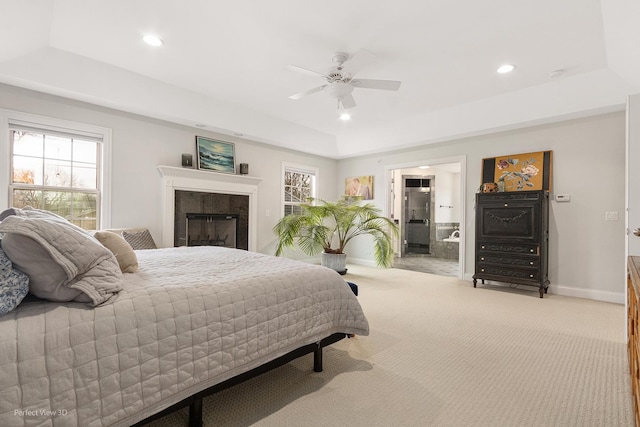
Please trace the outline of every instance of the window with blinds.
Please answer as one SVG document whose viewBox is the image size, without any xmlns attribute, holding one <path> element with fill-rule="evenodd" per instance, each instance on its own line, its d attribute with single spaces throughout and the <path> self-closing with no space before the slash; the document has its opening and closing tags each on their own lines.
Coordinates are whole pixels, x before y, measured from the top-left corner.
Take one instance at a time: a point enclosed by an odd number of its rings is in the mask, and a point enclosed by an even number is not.
<svg viewBox="0 0 640 427">
<path fill-rule="evenodd" d="M 308 202 L 309 198 L 315 197 L 316 191 L 316 183 L 317 169 L 309 167 L 288 165 L 286 163 L 283 168 L 283 216 L 302 213 L 301 203 Z"/>
<path fill-rule="evenodd" d="M 29 123 L 9 122 L 9 138 L 11 154 L 11 172 L 9 189 L 10 205 L 19 208 L 29 206 L 53 212 L 67 219 L 71 222 L 85 229 L 98 229 L 100 222 L 100 176 L 102 134 L 98 135 L 79 131 L 75 132 L 67 129 L 58 129 L 53 126 L 39 126 Z"/>
</svg>

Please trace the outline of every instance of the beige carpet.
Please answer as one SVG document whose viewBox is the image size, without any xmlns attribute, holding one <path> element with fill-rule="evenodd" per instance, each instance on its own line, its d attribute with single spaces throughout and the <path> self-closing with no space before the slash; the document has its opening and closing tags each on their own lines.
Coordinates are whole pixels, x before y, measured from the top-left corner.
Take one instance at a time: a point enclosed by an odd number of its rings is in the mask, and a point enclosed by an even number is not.
<svg viewBox="0 0 640 427">
<path fill-rule="evenodd" d="M 311 354 L 243 384 L 204 399 L 204 426 L 581 426 L 633 426 L 629 373 L 624 332 L 625 313 L 624 306 L 548 294 L 541 300 L 535 287 L 515 288 L 481 285 L 476 289 L 469 283 L 452 278 L 396 269 L 386 270 L 350 265 L 346 279 L 359 284 L 359 299 L 370 322 L 371 335 L 344 340 L 325 350 L 324 373 L 313 373 Z M 153 427 L 187 426 L 187 409 L 148 424 Z"/>
</svg>

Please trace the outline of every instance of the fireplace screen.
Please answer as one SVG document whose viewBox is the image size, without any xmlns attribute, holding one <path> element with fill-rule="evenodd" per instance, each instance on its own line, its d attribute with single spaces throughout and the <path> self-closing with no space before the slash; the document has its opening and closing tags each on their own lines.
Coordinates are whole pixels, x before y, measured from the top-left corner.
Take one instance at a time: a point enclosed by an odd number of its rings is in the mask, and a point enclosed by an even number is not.
<svg viewBox="0 0 640 427">
<path fill-rule="evenodd" d="M 188 213 L 186 216 L 186 233 L 188 246 L 221 246 L 231 248 L 237 248 L 237 224 L 239 215 L 235 214 L 212 214 Z"/>
</svg>

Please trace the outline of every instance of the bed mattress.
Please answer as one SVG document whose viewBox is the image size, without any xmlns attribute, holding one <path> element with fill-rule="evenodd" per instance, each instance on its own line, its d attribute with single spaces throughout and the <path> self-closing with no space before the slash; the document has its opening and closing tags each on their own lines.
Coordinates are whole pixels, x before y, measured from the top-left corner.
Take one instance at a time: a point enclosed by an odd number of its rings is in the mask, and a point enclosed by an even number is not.
<svg viewBox="0 0 640 427">
<path fill-rule="evenodd" d="M 335 333 L 368 335 L 368 323 L 359 303 L 342 277 L 332 270 L 319 266 L 257 253 L 217 247 L 187 247 L 136 251 L 140 268 L 137 273 L 125 274 L 124 288 L 113 303 L 93 308 L 81 303 L 57 303 L 38 300 L 23 301 L 17 309 L 0 318 L 0 426 L 124 426 L 140 421 L 196 393 L 294 350 Z"/>
</svg>

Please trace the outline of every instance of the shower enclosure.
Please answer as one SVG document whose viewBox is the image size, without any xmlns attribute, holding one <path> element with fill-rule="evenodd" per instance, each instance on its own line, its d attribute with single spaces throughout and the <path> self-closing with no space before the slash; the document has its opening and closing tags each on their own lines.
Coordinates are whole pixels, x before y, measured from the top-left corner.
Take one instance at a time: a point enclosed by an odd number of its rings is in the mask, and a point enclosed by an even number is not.
<svg viewBox="0 0 640 427">
<path fill-rule="evenodd" d="M 402 249 L 402 255 L 409 254 L 430 254 L 430 228 L 432 224 L 431 211 L 431 193 L 434 177 L 402 175 L 403 183 L 404 205 L 403 220 L 404 224 L 402 235 L 403 242 Z"/>
</svg>

